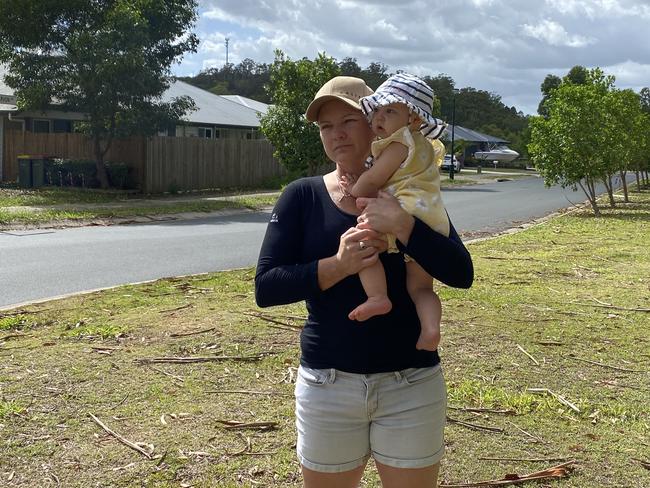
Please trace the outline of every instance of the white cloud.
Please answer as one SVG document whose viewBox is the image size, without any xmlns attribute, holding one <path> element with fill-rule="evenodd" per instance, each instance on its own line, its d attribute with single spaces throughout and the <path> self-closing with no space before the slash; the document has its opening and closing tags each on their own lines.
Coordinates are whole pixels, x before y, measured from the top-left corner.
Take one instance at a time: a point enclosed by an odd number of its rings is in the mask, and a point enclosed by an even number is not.
<svg viewBox="0 0 650 488">
<path fill-rule="evenodd" d="M 479 8 L 487 7 L 491 6 L 494 2 L 494 0 L 471 0 L 471 3 L 475 6 Z"/>
<path fill-rule="evenodd" d="M 626 0 L 545 0 L 546 4 L 556 11 L 562 14 L 577 16 L 586 15 L 589 19 L 634 16 L 650 19 L 650 6 L 646 5 L 642 2 Z"/>
<path fill-rule="evenodd" d="M 221 66 L 225 61 L 225 36 L 230 38 L 229 61 L 236 64 L 247 57 L 264 64 L 272 61 L 274 49 L 280 49 L 292 59 L 311 58 L 324 51 L 338 60 L 353 56 L 362 67 L 375 62 L 386 64 L 391 72 L 400 69 L 422 75 L 449 74 L 459 87 L 470 86 L 499 94 L 504 102 L 528 113 L 534 113 L 541 96 L 539 86 L 549 72 L 562 76 L 574 65 L 599 66 L 609 73 L 616 75 L 618 88 L 650 86 L 650 44 L 647 40 L 650 6 L 648 0 L 546 0 L 540 1 L 504 0 L 455 0 L 451 2 L 431 2 L 427 0 L 288 0 L 284 2 L 265 0 L 200 0 L 201 12 L 197 32 L 202 41 L 198 53 L 186 56 L 187 61 L 173 71 L 179 74 L 196 74 L 196 66 Z"/>
<path fill-rule="evenodd" d="M 627 60 L 624 62 L 614 65 L 603 67 L 604 71 L 609 74 L 613 74 L 616 78 L 616 85 L 630 87 L 638 91 L 643 87 L 650 85 L 650 63 L 646 64 L 641 64 Z"/>
<path fill-rule="evenodd" d="M 597 39 L 576 35 L 571 35 L 566 31 L 562 25 L 552 20 L 544 19 L 536 25 L 524 24 L 522 27 L 525 34 L 538 40 L 543 41 L 553 46 L 563 46 L 579 48 L 595 43 Z"/>
</svg>

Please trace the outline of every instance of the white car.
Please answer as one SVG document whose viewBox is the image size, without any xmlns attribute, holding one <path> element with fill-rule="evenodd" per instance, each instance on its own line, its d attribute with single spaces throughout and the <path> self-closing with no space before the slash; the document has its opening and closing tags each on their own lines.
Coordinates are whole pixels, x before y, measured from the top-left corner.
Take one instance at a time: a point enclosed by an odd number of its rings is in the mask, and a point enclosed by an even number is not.
<svg viewBox="0 0 650 488">
<path fill-rule="evenodd" d="M 443 162 L 441 166 L 441 170 L 449 171 L 452 159 L 452 156 L 449 154 L 445 154 Z M 461 168 L 460 163 L 455 156 L 453 158 L 454 172 L 460 172 Z"/>
</svg>

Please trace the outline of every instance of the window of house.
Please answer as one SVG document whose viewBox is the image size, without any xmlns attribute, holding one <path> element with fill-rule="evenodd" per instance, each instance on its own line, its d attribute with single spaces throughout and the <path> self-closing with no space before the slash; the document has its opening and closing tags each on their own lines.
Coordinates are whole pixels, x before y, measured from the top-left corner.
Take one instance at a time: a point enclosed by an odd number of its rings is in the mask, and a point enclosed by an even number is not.
<svg viewBox="0 0 650 488">
<path fill-rule="evenodd" d="M 72 132 L 72 122 L 68 120 L 64 120 L 58 119 L 53 121 L 53 132 L 58 133 L 67 133 Z"/>
<path fill-rule="evenodd" d="M 50 120 L 34 119 L 33 122 L 33 132 L 36 133 L 47 133 L 51 132 L 50 128 L 51 124 Z"/>
<path fill-rule="evenodd" d="M 212 128 L 200 127 L 198 129 L 198 137 L 211 139 L 212 137 Z"/>
</svg>

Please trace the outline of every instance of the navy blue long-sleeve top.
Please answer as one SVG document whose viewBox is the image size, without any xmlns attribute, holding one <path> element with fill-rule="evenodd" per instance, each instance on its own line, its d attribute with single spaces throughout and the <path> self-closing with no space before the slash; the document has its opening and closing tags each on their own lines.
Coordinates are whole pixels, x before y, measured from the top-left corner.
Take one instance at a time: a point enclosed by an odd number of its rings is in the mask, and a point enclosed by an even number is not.
<svg viewBox="0 0 650 488">
<path fill-rule="evenodd" d="M 415 307 L 406 289 L 406 270 L 402 253 L 383 253 L 379 256 L 385 268 L 389 297 L 394 305 L 390 313 L 359 322 L 348 320 L 348 313 L 367 299 L 358 275 L 351 275 L 324 291 L 318 287 L 318 260 L 337 254 L 341 235 L 356 224 L 356 216 L 345 212 L 335 205 L 327 191 L 322 176 L 298 179 L 288 185 L 274 208 L 261 249 L 255 277 L 255 293 L 257 304 L 262 307 L 292 303 L 305 300 L 308 314 L 301 336 L 301 365 L 312 368 L 334 368 L 348 372 L 368 374 L 436 365 L 440 360 L 437 352 L 416 350 L 415 346 L 420 332 L 420 326 Z M 436 232 L 416 218 L 407 247 L 398 242 L 398 246 L 435 278 L 452 287 L 469 288 L 473 280 L 473 267 L 470 255 L 452 225 L 449 238 Z"/>
</svg>

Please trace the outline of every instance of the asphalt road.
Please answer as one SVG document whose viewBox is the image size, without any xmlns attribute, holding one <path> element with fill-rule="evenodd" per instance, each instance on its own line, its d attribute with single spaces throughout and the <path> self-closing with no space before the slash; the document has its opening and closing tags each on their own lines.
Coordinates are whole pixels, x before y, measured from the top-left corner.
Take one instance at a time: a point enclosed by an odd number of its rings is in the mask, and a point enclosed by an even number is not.
<svg viewBox="0 0 650 488">
<path fill-rule="evenodd" d="M 27 302 L 71 293 L 172 276 L 195 274 L 254 265 L 269 215 L 265 213 L 243 213 L 214 216 L 199 219 L 118 226 L 73 228 L 54 230 L 0 232 L 0 307 L 5 308 Z M 584 194 L 558 188 L 545 189 L 541 178 L 531 177 L 523 179 L 443 190 L 443 199 L 453 222 L 459 232 L 498 231 L 584 201 Z"/>
</svg>

